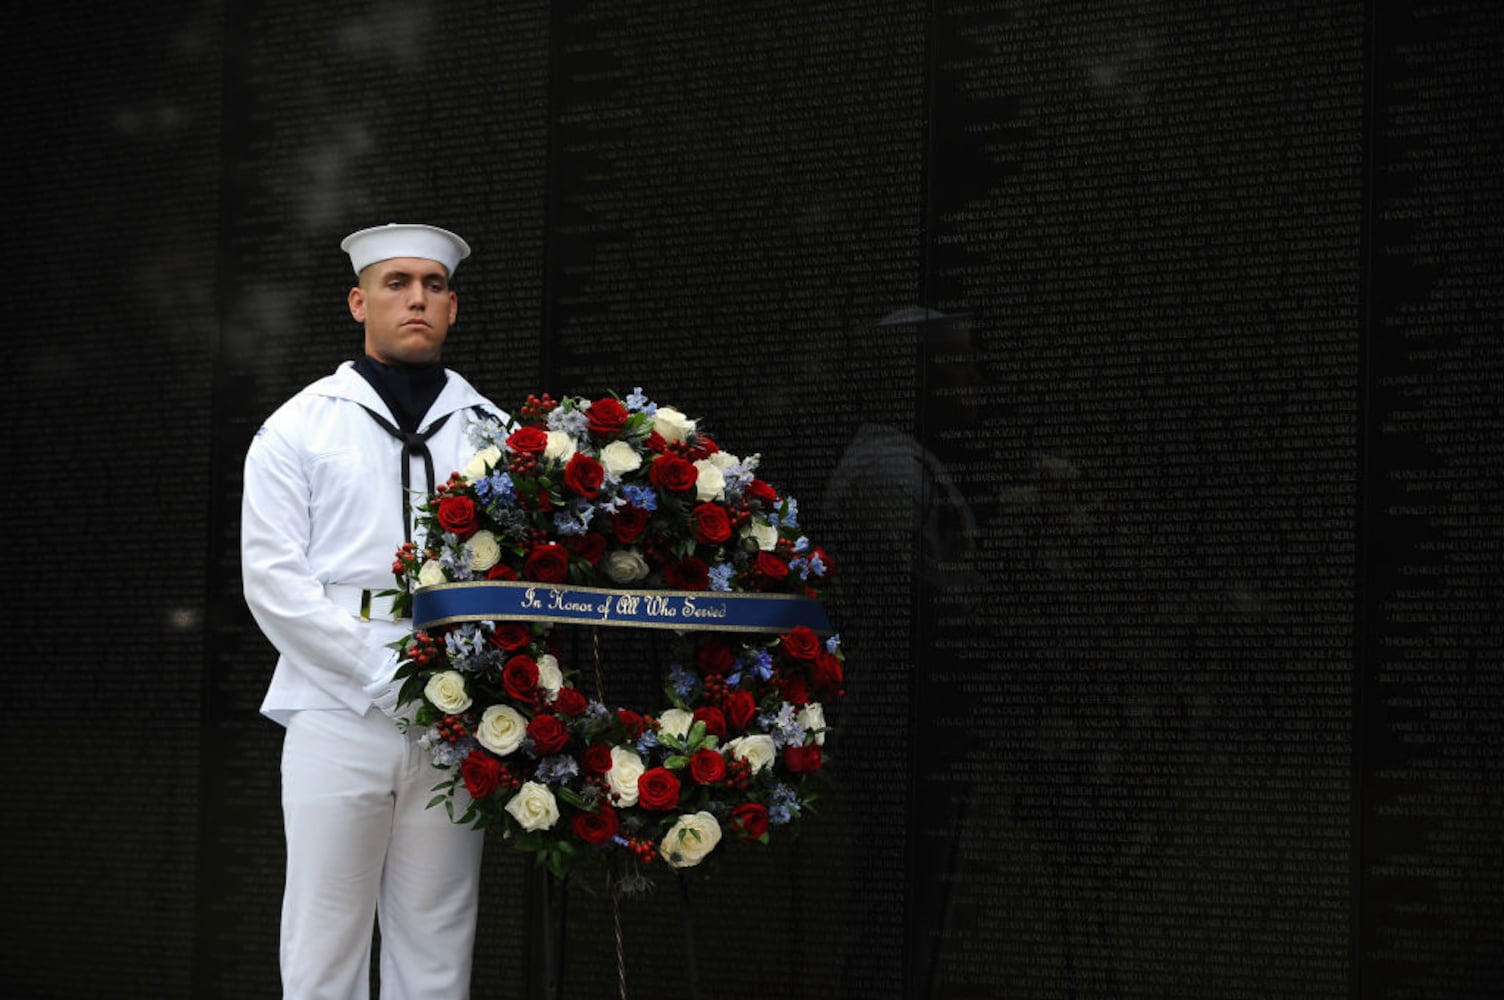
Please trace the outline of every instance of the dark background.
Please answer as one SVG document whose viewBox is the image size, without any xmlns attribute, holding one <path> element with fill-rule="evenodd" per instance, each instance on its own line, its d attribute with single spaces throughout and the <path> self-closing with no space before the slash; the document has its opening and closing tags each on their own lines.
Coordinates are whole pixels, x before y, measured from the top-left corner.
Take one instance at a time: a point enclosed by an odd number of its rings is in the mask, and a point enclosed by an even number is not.
<svg viewBox="0 0 1504 1000">
<path fill-rule="evenodd" d="M 446 361 L 506 407 L 532 392 L 644 391 L 681 407 L 802 501 L 806 528 L 835 554 L 843 574 L 828 603 L 849 650 L 849 692 L 828 751 L 837 785 L 798 843 L 729 851 L 692 882 L 701 977 L 706 997 L 1373 997 L 1419 999 L 1504 996 L 1504 182 L 1504 16 L 1490 0 L 1330 2 L 526 3 L 296 4 L 276 1 L 26 11 L 7 34 L 9 358 L 5 367 L 8 557 L 0 990 L 24 997 L 264 997 L 274 995 L 281 866 L 277 727 L 255 713 L 274 658 L 239 598 L 239 468 L 250 434 L 279 402 L 359 349 L 340 237 L 386 220 L 444 224 L 472 241 Z M 539 946 L 521 856 L 494 844 L 487 857 L 474 991 L 478 998 L 519 996 Z M 672 886 L 623 909 L 633 995 L 683 994 L 682 924 Z M 568 996 L 614 996 L 617 970 L 604 898 L 570 898 Z"/>
</svg>

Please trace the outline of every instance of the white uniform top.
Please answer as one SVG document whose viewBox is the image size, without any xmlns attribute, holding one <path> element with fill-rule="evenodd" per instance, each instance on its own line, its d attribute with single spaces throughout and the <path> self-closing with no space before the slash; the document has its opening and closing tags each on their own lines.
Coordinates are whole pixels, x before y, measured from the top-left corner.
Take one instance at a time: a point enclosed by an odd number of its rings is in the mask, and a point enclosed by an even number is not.
<svg viewBox="0 0 1504 1000">
<path fill-rule="evenodd" d="M 306 387 L 269 417 L 253 440 L 246 456 L 241 524 L 243 589 L 252 616 L 280 654 L 261 712 L 284 726 L 293 710 L 343 707 L 363 715 L 389 684 L 396 656 L 386 645 L 406 634 L 410 623 L 359 619 L 359 596 L 352 598 L 345 588 L 391 589 L 396 583 L 390 567 L 403 538 L 401 442 L 380 426 L 361 405 L 397 423 L 376 391 L 347 361 L 333 374 Z M 437 483 L 465 465 L 476 450 L 466 431 L 480 416 L 471 409 L 478 406 L 501 418 L 502 413 L 455 372 L 446 371 L 447 383 L 419 425 L 420 434 L 446 414 L 454 414 L 428 442 Z M 421 456 L 412 457 L 413 506 L 424 503 L 425 473 Z"/>
</svg>

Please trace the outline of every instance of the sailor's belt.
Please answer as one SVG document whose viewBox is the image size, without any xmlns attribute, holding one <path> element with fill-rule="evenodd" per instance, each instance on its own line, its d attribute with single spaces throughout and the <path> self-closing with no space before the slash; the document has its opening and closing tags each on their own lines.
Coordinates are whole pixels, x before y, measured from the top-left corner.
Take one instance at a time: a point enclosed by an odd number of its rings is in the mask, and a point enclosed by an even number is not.
<svg viewBox="0 0 1504 1000">
<path fill-rule="evenodd" d="M 334 603 L 365 621 L 377 620 L 390 621 L 406 621 L 406 616 L 399 617 L 393 613 L 393 603 L 396 595 L 390 594 L 383 596 L 379 590 L 349 585 L 331 583 L 325 585 L 325 594 Z"/>
</svg>

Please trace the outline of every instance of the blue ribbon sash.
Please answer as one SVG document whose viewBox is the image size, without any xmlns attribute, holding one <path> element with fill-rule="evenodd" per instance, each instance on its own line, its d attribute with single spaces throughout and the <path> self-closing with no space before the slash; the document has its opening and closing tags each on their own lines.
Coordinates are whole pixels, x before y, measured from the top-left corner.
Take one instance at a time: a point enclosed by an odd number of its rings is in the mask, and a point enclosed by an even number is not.
<svg viewBox="0 0 1504 1000">
<path fill-rule="evenodd" d="M 817 600 L 794 595 L 693 591 L 625 590 L 519 581 L 478 581 L 440 584 L 420 588 L 413 593 L 412 613 L 415 628 L 487 620 L 516 620 L 628 627 L 739 632 L 784 633 L 801 624 L 824 636 L 834 632 Z"/>
</svg>

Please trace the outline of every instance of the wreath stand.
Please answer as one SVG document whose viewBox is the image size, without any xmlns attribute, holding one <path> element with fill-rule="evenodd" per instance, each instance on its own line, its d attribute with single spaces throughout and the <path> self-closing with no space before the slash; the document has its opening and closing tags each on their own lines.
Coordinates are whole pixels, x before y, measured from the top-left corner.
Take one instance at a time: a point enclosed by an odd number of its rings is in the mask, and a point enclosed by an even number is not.
<svg viewBox="0 0 1504 1000">
<path fill-rule="evenodd" d="M 563 986 L 565 969 L 567 880 L 558 879 L 542 865 L 536 867 L 533 881 L 542 922 L 543 964 L 542 995 L 545 1000 L 564 1000 Z M 676 880 L 678 885 L 685 939 L 688 986 L 688 1000 L 700 1000 L 698 965 L 688 880 L 683 872 L 676 872 Z M 621 920 L 619 883 L 613 869 L 608 868 L 608 891 L 611 901 L 619 1000 L 629 1000 L 624 939 Z M 606 703 L 599 627 L 591 627 L 592 654 L 597 700 Z"/>
</svg>

